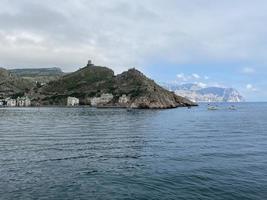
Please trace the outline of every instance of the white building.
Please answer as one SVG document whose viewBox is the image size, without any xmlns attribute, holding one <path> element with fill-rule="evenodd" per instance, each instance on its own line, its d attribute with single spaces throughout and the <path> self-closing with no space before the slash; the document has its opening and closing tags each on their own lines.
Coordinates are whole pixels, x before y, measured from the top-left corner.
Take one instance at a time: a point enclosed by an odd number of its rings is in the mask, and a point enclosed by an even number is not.
<svg viewBox="0 0 267 200">
<path fill-rule="evenodd" d="M 119 99 L 119 103 L 122 104 L 127 104 L 129 101 L 130 99 L 126 96 L 128 95 L 123 94 Z"/>
<path fill-rule="evenodd" d="M 8 98 L 7 100 L 6 98 L 6 105 L 9 107 L 16 107 L 16 99 L 12 99 Z"/>
<path fill-rule="evenodd" d="M 68 97 L 67 100 L 67 106 L 78 106 L 79 104 L 79 99 L 74 97 Z"/>
<path fill-rule="evenodd" d="M 103 94 L 99 97 L 97 97 L 91 98 L 91 106 L 97 106 L 102 104 L 106 104 L 110 102 L 113 98 L 113 95 L 109 93 L 104 93 L 106 94 Z"/>
<path fill-rule="evenodd" d="M 17 106 L 20 107 L 27 107 L 31 106 L 31 101 L 27 96 L 25 97 L 18 97 L 17 100 Z"/>
</svg>

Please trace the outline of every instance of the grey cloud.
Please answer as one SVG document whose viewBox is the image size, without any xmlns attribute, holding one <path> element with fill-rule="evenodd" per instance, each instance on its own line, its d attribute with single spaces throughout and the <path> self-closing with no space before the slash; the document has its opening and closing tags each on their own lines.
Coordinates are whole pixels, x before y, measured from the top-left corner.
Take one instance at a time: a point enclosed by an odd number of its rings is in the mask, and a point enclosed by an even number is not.
<svg viewBox="0 0 267 200">
<path fill-rule="evenodd" d="M 172 61 L 178 63 L 184 63 L 227 60 L 265 62 L 267 43 L 266 35 L 267 29 L 265 23 L 267 19 L 267 2 L 263 0 L 257 0 L 253 1 L 243 0 L 230 1 L 198 0 L 185 1 L 179 0 L 170 0 L 166 1 L 158 0 L 129 1 L 123 0 L 106 0 L 100 1 L 92 0 L 88 1 L 84 0 L 48 0 L 44 1 L 24 0 L 15 0 L 11 1 L 3 0 L 0 5 L 3 9 L 0 12 L 0 45 L 0 64 L 17 67 L 28 64 L 32 66 L 56 65 L 64 66 L 66 71 L 73 70 L 78 65 L 83 65 L 89 57 L 99 64 L 112 66 L 117 72 L 135 65 L 140 66 L 154 58 Z"/>
<path fill-rule="evenodd" d="M 59 27 L 63 22 L 63 24 L 67 22 L 67 18 L 62 14 L 51 8 L 47 6 L 40 6 L 37 2 L 33 1 L 34 2 L 28 2 L 21 1 L 17 4 L 14 4 L 14 2 L 12 2 L 16 11 L 12 13 L 8 12 L 0 12 L 0 26 L 5 28 L 5 30 L 15 30 L 19 29 L 20 30 L 22 29 L 42 31 L 43 30 L 52 30 L 57 27 Z M 1 5 L 2 8 L 5 5 Z"/>
</svg>

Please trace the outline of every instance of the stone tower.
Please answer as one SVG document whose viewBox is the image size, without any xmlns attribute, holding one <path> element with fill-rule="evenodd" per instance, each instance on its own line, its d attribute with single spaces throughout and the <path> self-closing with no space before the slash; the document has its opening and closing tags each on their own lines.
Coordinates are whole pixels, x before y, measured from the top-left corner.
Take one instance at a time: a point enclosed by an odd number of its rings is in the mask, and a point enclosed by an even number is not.
<svg viewBox="0 0 267 200">
<path fill-rule="evenodd" d="M 87 66 L 90 67 L 88 66 L 93 66 L 92 61 L 90 60 L 88 60 L 88 62 Z"/>
</svg>

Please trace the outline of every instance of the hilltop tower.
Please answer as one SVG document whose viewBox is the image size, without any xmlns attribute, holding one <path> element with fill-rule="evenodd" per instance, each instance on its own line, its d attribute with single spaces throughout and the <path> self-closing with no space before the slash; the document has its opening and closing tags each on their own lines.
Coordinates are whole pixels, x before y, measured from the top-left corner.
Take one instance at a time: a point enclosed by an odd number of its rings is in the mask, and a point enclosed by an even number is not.
<svg viewBox="0 0 267 200">
<path fill-rule="evenodd" d="M 87 67 L 93 66 L 95 65 L 93 65 L 91 60 L 88 60 Z"/>
</svg>

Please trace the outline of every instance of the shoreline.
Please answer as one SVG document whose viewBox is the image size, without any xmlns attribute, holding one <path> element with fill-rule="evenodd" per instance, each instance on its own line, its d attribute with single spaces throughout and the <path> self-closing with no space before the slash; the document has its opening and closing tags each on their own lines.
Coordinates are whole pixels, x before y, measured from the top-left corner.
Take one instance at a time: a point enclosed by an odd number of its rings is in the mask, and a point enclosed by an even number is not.
<svg viewBox="0 0 267 200">
<path fill-rule="evenodd" d="M 190 106 L 181 106 L 165 108 L 134 108 L 123 106 L 97 106 L 83 105 L 75 106 L 57 105 L 44 105 L 40 106 L 0 106 L 0 110 L 2 108 L 86 108 L 103 109 L 117 109 L 134 110 L 165 110 L 169 109 L 184 108 L 198 107 L 198 105 Z"/>
</svg>

